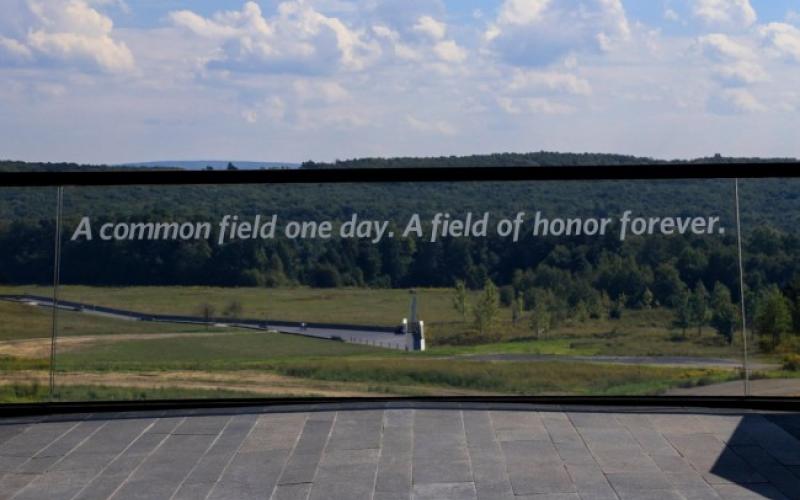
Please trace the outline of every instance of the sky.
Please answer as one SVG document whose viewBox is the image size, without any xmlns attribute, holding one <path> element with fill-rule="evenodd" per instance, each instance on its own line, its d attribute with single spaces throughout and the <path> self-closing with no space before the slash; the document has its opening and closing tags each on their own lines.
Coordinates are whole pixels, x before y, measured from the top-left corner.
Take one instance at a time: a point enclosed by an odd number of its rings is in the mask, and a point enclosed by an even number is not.
<svg viewBox="0 0 800 500">
<path fill-rule="evenodd" d="M 3 0 L 0 21 L 0 159 L 117 163 L 157 160 L 325 161 L 370 156 L 430 156 L 539 151 L 622 153 L 661 158 L 686 158 L 712 155 L 800 157 L 800 0 L 108 0 Z"/>
</svg>

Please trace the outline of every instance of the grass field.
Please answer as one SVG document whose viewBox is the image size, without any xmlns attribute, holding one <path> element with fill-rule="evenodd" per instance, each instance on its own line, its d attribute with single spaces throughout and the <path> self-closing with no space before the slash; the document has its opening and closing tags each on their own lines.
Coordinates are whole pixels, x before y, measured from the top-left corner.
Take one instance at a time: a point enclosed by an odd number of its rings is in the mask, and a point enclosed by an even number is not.
<svg viewBox="0 0 800 500">
<path fill-rule="evenodd" d="M 165 324 L 136 321 L 129 321 L 62 310 L 58 314 L 58 336 L 139 334 L 158 333 L 187 333 L 225 331 L 226 329 L 201 326 L 197 325 Z M 50 337 L 52 330 L 52 313 L 50 309 L 32 306 L 20 303 L 0 301 L 0 340 L 28 339 Z"/>
<path fill-rule="evenodd" d="M 198 315 L 202 304 L 210 304 L 219 316 L 233 300 L 242 304 L 242 317 L 261 319 L 314 322 L 318 321 L 393 326 L 400 324 L 401 320 L 409 314 L 410 296 L 408 290 L 388 289 L 375 290 L 358 288 L 314 289 L 303 287 L 270 289 L 258 288 L 176 287 L 106 287 L 62 286 L 59 295 L 66 300 L 152 313 Z M 421 317 L 437 322 L 451 322 L 461 319 L 451 305 L 451 291 L 446 289 L 418 289 Z M 0 294 L 30 294 L 50 296 L 53 290 L 49 287 L 23 286 L 0 286 Z"/>
<path fill-rule="evenodd" d="M 119 401 L 191 398 L 196 399 L 219 398 L 252 397 L 252 393 L 219 389 L 207 390 L 176 387 L 140 388 L 115 387 L 99 385 L 86 386 L 82 385 L 59 386 L 51 399 L 47 385 L 31 382 L 0 385 L 0 403 L 27 403 L 51 400 L 56 401 Z"/>
<path fill-rule="evenodd" d="M 739 378 L 737 370 L 549 361 L 476 361 L 462 356 L 490 354 L 514 354 L 648 356 L 696 356 L 738 359 L 741 347 L 724 345 L 712 331 L 689 331 L 685 337 L 668 327 L 671 312 L 664 310 L 625 311 L 621 320 L 600 319 L 562 324 L 542 338 L 534 338 L 526 320 L 512 326 L 508 309 L 502 308 L 497 326 L 502 333 L 500 342 L 472 345 L 446 345 L 454 335 L 469 336 L 470 324 L 463 322 L 452 306 L 450 289 L 419 290 L 421 316 L 426 322 L 430 348 L 426 353 L 408 353 L 290 335 L 223 328 L 130 321 L 60 310 L 56 371 L 61 399 L 130 399 L 174 397 L 202 397 L 344 395 L 456 395 L 463 394 L 542 395 L 654 395 L 672 388 L 710 384 Z M 97 288 L 65 286 L 61 296 L 72 300 L 153 313 L 197 314 L 201 303 L 211 303 L 219 312 L 233 300 L 243 304 L 241 317 L 392 325 L 408 314 L 408 291 L 350 289 L 316 290 L 305 288 L 278 289 L 171 287 Z M 46 398 L 41 386 L 47 376 L 51 314 L 48 309 L 0 301 L 0 402 L 25 401 Z M 0 294 L 45 294 L 48 290 L 37 287 L 0 287 Z"/>
<path fill-rule="evenodd" d="M 510 308 L 501 308 L 497 324 L 503 341 L 491 345 L 451 346 L 451 338 L 469 338 L 470 318 L 465 323 L 452 306 L 452 291 L 448 289 L 418 289 L 420 317 L 426 322 L 426 335 L 430 347 L 447 346 L 441 353 L 528 353 L 590 355 L 595 354 L 617 355 L 741 357 L 741 348 L 738 337 L 731 347 L 720 341 L 720 337 L 707 327 L 699 337 L 693 328 L 684 339 L 677 330 L 669 328 L 673 314 L 664 309 L 626 311 L 621 320 L 594 319 L 583 322 L 568 322 L 549 332 L 546 339 L 531 339 L 532 331 L 526 319 L 512 326 Z M 65 299 L 144 312 L 198 315 L 201 304 L 210 303 L 219 315 L 232 300 L 242 303 L 242 316 L 246 318 L 395 326 L 408 315 L 409 295 L 406 290 L 280 288 L 146 287 L 111 288 L 107 287 L 63 286 L 60 293 Z M 116 334 L 145 330 L 152 333 L 199 330 L 197 326 L 157 325 L 144 326 L 138 322 L 115 326 L 121 322 L 62 312 L 59 335 L 99 334 L 117 327 Z M 8 317 L 11 323 L 0 326 L 0 338 L 25 338 L 50 336 L 49 312 L 40 309 L 29 318 L 18 316 L 19 311 L 7 311 L 11 304 L 0 302 L 0 317 Z M 0 294 L 49 294 L 48 287 L 0 287 Z M 478 292 L 473 292 L 469 301 L 475 302 Z"/>
</svg>

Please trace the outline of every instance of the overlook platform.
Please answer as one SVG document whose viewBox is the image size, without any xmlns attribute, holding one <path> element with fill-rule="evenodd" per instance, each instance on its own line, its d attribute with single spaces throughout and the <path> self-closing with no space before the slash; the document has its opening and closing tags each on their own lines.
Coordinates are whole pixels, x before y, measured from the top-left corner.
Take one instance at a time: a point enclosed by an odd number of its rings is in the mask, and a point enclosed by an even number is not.
<svg viewBox="0 0 800 500">
<path fill-rule="evenodd" d="M 158 499 L 235 499 L 258 498 L 287 499 L 534 499 L 543 500 L 800 498 L 800 414 L 676 408 L 643 409 L 542 407 L 517 404 L 446 404 L 401 402 L 116 413 L 0 418 L 0 499 Z"/>
</svg>

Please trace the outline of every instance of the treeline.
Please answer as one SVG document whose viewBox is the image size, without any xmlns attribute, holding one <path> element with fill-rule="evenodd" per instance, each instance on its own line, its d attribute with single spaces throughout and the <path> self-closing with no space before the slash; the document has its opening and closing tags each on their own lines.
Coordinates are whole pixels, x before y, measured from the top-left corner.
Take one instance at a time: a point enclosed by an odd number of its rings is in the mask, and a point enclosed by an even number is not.
<svg viewBox="0 0 800 500">
<path fill-rule="evenodd" d="M 364 158 L 345 160 L 337 160 L 331 163 L 308 161 L 303 163 L 301 168 L 315 169 L 326 168 L 395 168 L 446 167 L 537 166 L 603 166 L 626 165 L 650 165 L 714 163 L 718 164 L 751 163 L 798 162 L 793 158 L 759 158 L 727 157 L 720 155 L 684 160 L 665 160 L 627 155 L 592 153 L 567 153 L 544 151 L 524 153 L 500 153 L 483 155 L 430 157 Z"/>
</svg>

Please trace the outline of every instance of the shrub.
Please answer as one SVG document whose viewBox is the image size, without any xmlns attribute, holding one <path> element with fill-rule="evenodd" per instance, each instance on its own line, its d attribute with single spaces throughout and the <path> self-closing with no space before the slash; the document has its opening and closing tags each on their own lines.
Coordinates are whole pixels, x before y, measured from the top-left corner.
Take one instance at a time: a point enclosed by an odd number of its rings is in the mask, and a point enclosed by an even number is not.
<svg viewBox="0 0 800 500">
<path fill-rule="evenodd" d="M 783 368 L 788 371 L 800 371 L 800 354 L 790 354 L 784 357 Z"/>
</svg>

